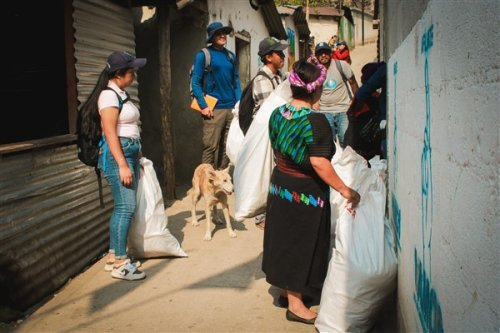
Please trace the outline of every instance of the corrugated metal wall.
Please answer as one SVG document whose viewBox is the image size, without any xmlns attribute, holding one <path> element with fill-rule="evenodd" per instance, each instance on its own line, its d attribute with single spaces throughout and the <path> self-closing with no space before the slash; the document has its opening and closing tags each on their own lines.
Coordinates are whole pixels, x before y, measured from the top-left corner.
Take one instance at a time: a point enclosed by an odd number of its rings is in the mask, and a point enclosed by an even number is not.
<svg viewBox="0 0 500 333">
<path fill-rule="evenodd" d="M 74 9 L 73 17 L 75 33 L 75 50 L 78 99 L 80 103 L 84 102 L 91 92 L 100 74 L 105 67 L 107 57 L 114 51 L 127 51 L 135 56 L 135 39 L 133 22 L 133 18 L 131 10 L 121 7 L 108 1 L 96 0 L 76 0 L 73 5 Z M 138 103 L 137 80 L 135 80 L 133 85 L 127 88 L 132 100 Z"/>
<path fill-rule="evenodd" d="M 63 285 L 68 279 L 78 273 L 95 258 L 106 250 L 108 241 L 108 220 L 113 206 L 110 191 L 105 187 L 104 196 L 105 208 L 100 208 L 95 172 L 84 165 L 76 158 L 76 145 L 65 146 L 2 157 L 0 171 L 0 271 L 4 281 L 0 281 L 3 297 L 7 296 L 7 304 L 19 310 L 24 310 Z"/>
<path fill-rule="evenodd" d="M 113 205 L 111 194 L 104 178 L 103 183 L 105 207 L 100 207 L 95 171 L 78 161 L 74 140 L 66 140 L 62 143 L 46 147 L 0 156 L 0 305 L 23 311 L 50 295 L 107 250 L 109 237 L 108 224 Z M 87 1 L 74 1 L 75 51 L 78 99 L 81 103 L 88 97 L 105 65 L 107 56 L 114 50 L 124 50 L 134 54 L 135 44 L 133 21 L 131 10 L 106 1 L 91 0 Z M 137 102 L 137 82 L 128 92 Z"/>
</svg>

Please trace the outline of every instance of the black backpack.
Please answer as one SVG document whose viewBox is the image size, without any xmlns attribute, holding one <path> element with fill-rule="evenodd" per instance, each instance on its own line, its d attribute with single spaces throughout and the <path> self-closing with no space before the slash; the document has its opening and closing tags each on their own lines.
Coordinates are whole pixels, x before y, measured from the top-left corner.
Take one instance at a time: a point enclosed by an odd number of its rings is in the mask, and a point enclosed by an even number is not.
<svg viewBox="0 0 500 333">
<path fill-rule="evenodd" d="M 253 96 L 253 84 L 255 79 L 260 75 L 264 76 L 271 81 L 274 89 L 275 87 L 274 83 L 272 79 L 268 74 L 263 71 L 259 71 L 256 76 L 252 79 L 244 89 L 241 94 L 239 106 L 238 118 L 240 127 L 245 136 L 253 120 L 253 111 L 255 107 L 255 102 Z"/>
<path fill-rule="evenodd" d="M 385 130 L 379 129 L 380 123 L 379 116 L 380 110 L 378 97 L 372 95 L 364 102 L 354 99 L 347 112 L 348 120 L 348 126 L 344 135 L 344 145 L 352 148 L 367 160 L 370 160 L 373 156 L 381 154 L 380 149 L 380 142 L 385 136 Z"/>
<path fill-rule="evenodd" d="M 76 124 L 78 157 L 83 164 L 94 167 L 98 180 L 101 205 L 103 207 L 102 188 L 100 172 L 97 166 L 98 165 L 99 151 L 102 144 L 101 142 L 102 138 L 102 130 L 100 117 L 98 112 L 92 112 L 93 108 L 82 108 L 77 115 L 77 126 Z M 109 87 L 107 87 L 102 90 L 112 90 L 116 95 L 119 102 L 118 108 L 120 114 L 124 103 L 130 99 L 128 95 L 124 101 L 117 92 Z"/>
</svg>

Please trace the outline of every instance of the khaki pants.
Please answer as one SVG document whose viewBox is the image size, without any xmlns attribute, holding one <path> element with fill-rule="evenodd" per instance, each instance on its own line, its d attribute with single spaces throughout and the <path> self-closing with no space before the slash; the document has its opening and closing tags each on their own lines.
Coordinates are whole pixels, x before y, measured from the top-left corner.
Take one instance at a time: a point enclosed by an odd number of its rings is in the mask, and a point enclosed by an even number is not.
<svg viewBox="0 0 500 333">
<path fill-rule="evenodd" d="M 203 138 L 202 136 L 203 146 L 202 163 L 207 163 L 212 164 L 215 169 L 223 169 L 227 167 L 229 163 L 229 159 L 226 154 L 226 142 L 229 129 L 233 116 L 232 109 L 214 109 L 214 118 L 203 118 Z"/>
</svg>

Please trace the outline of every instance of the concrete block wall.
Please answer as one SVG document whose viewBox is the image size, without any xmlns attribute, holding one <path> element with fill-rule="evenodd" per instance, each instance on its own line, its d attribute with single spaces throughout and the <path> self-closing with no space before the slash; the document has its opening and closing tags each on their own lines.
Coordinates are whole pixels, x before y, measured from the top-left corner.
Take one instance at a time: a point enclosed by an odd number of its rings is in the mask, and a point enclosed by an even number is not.
<svg viewBox="0 0 500 333">
<path fill-rule="evenodd" d="M 499 201 L 500 156 L 499 151 L 499 90 L 500 72 L 498 20 L 500 11 L 500 4 L 497 0 L 457 1 L 429 0 L 426 8 L 411 30 L 388 54 L 388 127 L 389 199 L 390 217 L 396 228 L 399 260 L 398 279 L 398 304 L 400 332 L 500 332 Z M 404 15 L 405 0 L 385 2 L 385 6 Z M 385 40 L 390 41 L 403 27 L 396 25 L 388 26 Z"/>
<path fill-rule="evenodd" d="M 319 18 L 310 17 L 308 24 L 311 32 L 311 35 L 314 39 L 315 44 L 322 42 L 328 42 L 332 36 L 339 34 L 338 22 L 333 19 L 329 17 L 322 19 L 324 18 L 317 19 Z"/>
<path fill-rule="evenodd" d="M 364 20 L 362 14 L 360 10 L 352 10 L 352 14 L 354 21 L 354 45 L 359 46 L 363 45 L 363 33 L 364 35 L 364 43 L 372 43 L 377 41 L 377 37 L 378 31 L 377 29 L 373 29 L 373 15 L 368 13 L 364 13 Z M 363 20 L 364 22 L 364 33 L 363 30 Z"/>
</svg>

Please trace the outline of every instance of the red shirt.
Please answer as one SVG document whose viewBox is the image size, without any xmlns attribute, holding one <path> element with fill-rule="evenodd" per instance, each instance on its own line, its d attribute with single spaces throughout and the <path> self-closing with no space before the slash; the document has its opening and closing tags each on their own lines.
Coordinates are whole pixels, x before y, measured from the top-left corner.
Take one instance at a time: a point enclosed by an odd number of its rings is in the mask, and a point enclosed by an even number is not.
<svg viewBox="0 0 500 333">
<path fill-rule="evenodd" d="M 341 50 L 338 49 L 334 51 L 332 55 L 334 59 L 343 60 L 351 64 L 351 61 L 350 54 L 349 50 L 345 49 L 341 51 Z"/>
</svg>

